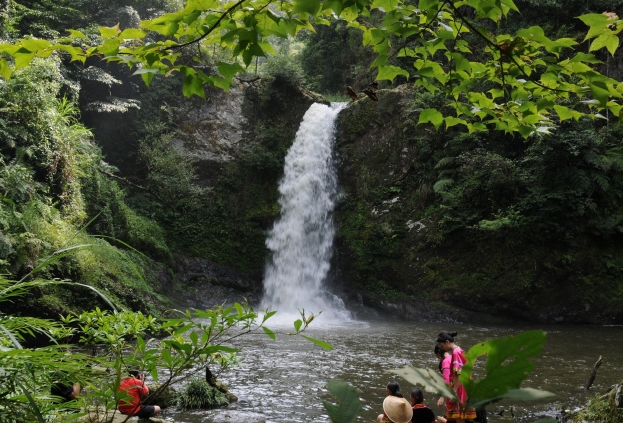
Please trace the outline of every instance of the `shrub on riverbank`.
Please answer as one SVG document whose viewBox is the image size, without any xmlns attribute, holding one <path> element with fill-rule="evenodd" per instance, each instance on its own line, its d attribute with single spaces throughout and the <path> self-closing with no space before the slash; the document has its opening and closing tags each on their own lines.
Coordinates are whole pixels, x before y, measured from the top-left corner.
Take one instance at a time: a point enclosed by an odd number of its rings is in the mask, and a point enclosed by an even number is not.
<svg viewBox="0 0 623 423">
<path fill-rule="evenodd" d="M 623 385 L 615 385 L 605 394 L 597 394 L 589 400 L 587 404 L 583 409 L 576 413 L 570 413 L 565 421 L 568 423 L 600 422 L 607 423 L 623 422 L 623 408 L 617 407 L 617 399 L 621 402 L 621 390 Z"/>
<path fill-rule="evenodd" d="M 200 408 L 215 408 L 229 404 L 227 396 L 216 388 L 210 385 L 205 379 L 199 378 L 193 378 L 179 393 L 177 399 L 177 406 L 184 410 Z"/>
</svg>

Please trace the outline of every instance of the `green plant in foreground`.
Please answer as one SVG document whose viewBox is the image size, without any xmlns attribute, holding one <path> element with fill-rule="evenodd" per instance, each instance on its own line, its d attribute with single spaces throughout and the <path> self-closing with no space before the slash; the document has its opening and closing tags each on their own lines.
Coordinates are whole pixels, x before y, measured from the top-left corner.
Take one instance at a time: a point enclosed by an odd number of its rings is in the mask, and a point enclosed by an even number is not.
<svg viewBox="0 0 623 423">
<path fill-rule="evenodd" d="M 235 346 L 235 339 L 252 333 L 261 332 L 272 339 L 276 339 L 276 333 L 265 326 L 265 322 L 274 315 L 276 311 L 267 311 L 261 316 L 246 304 L 236 303 L 228 307 L 221 306 L 206 310 L 185 311 L 171 310 L 168 314 L 174 317 L 156 318 L 133 312 L 110 312 L 98 310 L 65 317 L 64 323 L 78 326 L 82 344 L 97 345 L 105 354 L 93 359 L 110 372 L 100 382 L 98 388 L 92 392 L 90 401 L 99 404 L 101 411 L 112 409 L 122 394 L 118 392 L 119 383 L 129 368 L 138 368 L 150 375 L 159 386 L 150 393 L 150 398 L 156 398 L 169 386 L 207 369 L 212 364 L 224 369 L 237 364 L 236 355 L 239 351 Z M 294 331 L 287 335 L 299 335 L 321 347 L 331 349 L 331 345 L 301 334 L 315 318 L 301 310 L 301 319 L 294 321 Z M 157 333 L 162 339 L 154 338 Z"/>
<path fill-rule="evenodd" d="M 58 375 L 63 375 L 64 382 L 79 381 L 83 386 L 93 383 L 89 368 L 90 360 L 86 355 L 78 352 L 69 354 L 70 346 L 61 344 L 62 339 L 66 339 L 74 333 L 74 329 L 60 322 L 47 319 L 8 315 L 0 312 L 0 421 L 10 423 L 56 421 L 64 409 L 80 408 L 80 403 L 57 404 L 50 394 L 50 385 Z M 78 286 L 92 290 L 101 295 L 98 291 L 87 285 L 65 281 L 36 280 L 28 281 L 24 279 L 15 281 L 0 277 L 0 304 L 28 294 L 30 290 L 55 285 L 60 286 L 67 285 Z M 31 340 L 36 337 L 42 337 L 49 340 L 49 345 L 41 348 L 29 348 L 23 345 L 25 340 Z M 44 266 L 58 260 L 70 252 L 84 246 L 78 246 L 58 252 L 33 271 L 35 272 Z"/>
<path fill-rule="evenodd" d="M 15 281 L 0 277 L 0 305 L 26 295 L 34 288 L 69 285 L 90 289 L 102 297 L 113 312 L 97 309 L 93 311 L 67 316 L 60 321 L 8 315 L 0 312 L 0 421 L 10 423 L 65 421 L 67 409 L 85 409 L 84 414 L 114 409 L 120 397 L 119 383 L 129 368 L 139 367 L 161 384 L 151 395 L 156 396 L 169 385 L 207 368 L 211 364 L 227 367 L 237 363 L 235 354 L 239 351 L 233 346 L 238 337 L 258 331 L 275 340 L 277 334 L 263 325 L 277 312 L 267 310 L 262 316 L 244 303 L 201 311 L 170 311 L 172 317 L 159 319 L 140 313 L 119 310 L 104 296 L 91 286 L 64 280 L 26 280 L 37 272 L 72 253 L 90 245 L 78 245 L 57 251 L 21 280 Z M 78 381 L 84 389 L 78 401 L 67 404 L 56 404 L 56 399 L 50 395 L 50 387 L 60 376 L 65 383 Z M 306 315 L 303 309 L 300 318 L 293 323 L 294 331 L 285 334 L 301 336 L 321 347 L 331 349 L 331 345 L 301 334 L 315 318 L 313 314 Z M 74 346 L 60 343 L 71 337 L 79 337 L 81 344 L 94 347 L 92 355 L 71 351 Z M 35 336 L 43 336 L 49 340 L 49 346 L 29 348 L 22 342 Z M 72 415 L 72 422 L 79 415 Z M 166 372 L 166 378 L 159 377 Z"/>
<path fill-rule="evenodd" d="M 351 423 L 355 420 L 356 416 L 364 410 L 356 390 L 346 382 L 340 380 L 334 379 L 327 384 L 328 391 L 340 401 L 337 405 L 329 403 L 325 401 L 323 404 L 333 423 Z"/>
</svg>

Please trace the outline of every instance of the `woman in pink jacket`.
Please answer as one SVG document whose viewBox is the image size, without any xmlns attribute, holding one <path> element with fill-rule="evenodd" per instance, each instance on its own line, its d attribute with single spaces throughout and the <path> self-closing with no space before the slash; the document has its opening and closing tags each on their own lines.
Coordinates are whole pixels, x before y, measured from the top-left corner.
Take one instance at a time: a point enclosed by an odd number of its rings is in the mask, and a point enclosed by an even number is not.
<svg viewBox="0 0 623 423">
<path fill-rule="evenodd" d="M 457 332 L 449 333 L 439 333 L 437 340 L 437 344 L 441 349 L 449 354 L 443 360 L 441 364 L 442 373 L 444 380 L 453 390 L 459 399 L 458 403 L 449 399 L 445 400 L 446 407 L 445 414 L 445 419 L 449 420 L 453 420 L 457 423 L 462 423 L 468 420 L 473 420 L 477 417 L 474 409 L 465 407 L 467 400 L 467 394 L 459 379 L 462 368 L 467 361 L 463 350 L 455 343 L 454 339 L 457 335 Z M 444 397 L 440 397 L 437 405 L 442 408 L 444 401 Z"/>
</svg>

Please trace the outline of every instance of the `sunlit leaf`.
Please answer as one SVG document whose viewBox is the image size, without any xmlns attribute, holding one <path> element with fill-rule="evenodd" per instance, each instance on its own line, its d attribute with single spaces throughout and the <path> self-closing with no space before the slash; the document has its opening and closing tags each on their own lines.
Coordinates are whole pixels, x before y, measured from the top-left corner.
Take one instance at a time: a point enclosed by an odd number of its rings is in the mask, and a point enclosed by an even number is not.
<svg viewBox="0 0 623 423">
<path fill-rule="evenodd" d="M 436 109 L 432 108 L 421 110 L 419 118 L 418 124 L 431 123 L 436 127 L 434 128 L 439 128 L 442 123 L 443 123 L 444 119 L 443 115 Z"/>
<path fill-rule="evenodd" d="M 596 81 L 589 84 L 590 89 L 593 96 L 599 103 L 601 106 L 605 106 L 608 101 L 610 94 L 610 92 L 606 84 L 600 81 Z"/>
<path fill-rule="evenodd" d="M 386 80 L 393 81 L 398 75 L 402 75 L 408 78 L 409 76 L 408 72 L 400 67 L 388 65 L 378 66 L 378 70 L 377 80 Z"/>
<path fill-rule="evenodd" d="M 567 107 L 559 105 L 554 105 L 554 109 L 558 115 L 561 121 L 567 120 L 572 118 L 577 120 L 583 115 L 580 112 L 570 109 Z"/>
<path fill-rule="evenodd" d="M 274 332 L 268 328 L 263 326 L 262 327 L 262 328 L 265 334 L 270 338 L 274 340 L 276 339 L 276 336 Z"/>
<path fill-rule="evenodd" d="M 278 312 L 274 310 L 266 313 L 265 314 L 262 321 L 264 322 L 268 320 L 271 317 L 277 313 Z"/>
<path fill-rule="evenodd" d="M 141 29 L 135 28 L 128 28 L 124 30 L 119 34 L 118 38 L 125 39 L 140 39 L 145 37 L 146 35 L 145 31 Z"/>
<path fill-rule="evenodd" d="M 319 340 L 303 335 L 300 335 L 305 339 L 327 350 L 332 350 L 333 348 L 331 345 L 326 342 Z"/>
<path fill-rule="evenodd" d="M 117 37 L 120 31 L 118 26 L 113 26 L 115 27 L 99 27 L 100 35 L 104 39 Z"/>
<path fill-rule="evenodd" d="M 36 52 L 43 49 L 50 47 L 50 42 L 46 40 L 36 39 L 23 39 L 25 40 L 21 40 L 21 45 L 26 49 L 31 52 Z"/>
<path fill-rule="evenodd" d="M 585 14 L 577 17 L 588 26 L 589 26 L 589 30 L 585 38 L 587 40 L 595 37 L 599 35 L 607 29 L 608 21 L 608 17 L 603 14 L 592 13 L 590 14 Z"/>
<path fill-rule="evenodd" d="M 86 36 L 81 32 L 77 30 L 70 29 L 66 31 L 68 31 L 72 37 L 82 39 L 86 38 Z"/>
<path fill-rule="evenodd" d="M 10 67 L 7 62 L 4 58 L 0 58 L 0 75 L 7 81 L 10 77 L 12 72 Z"/>
<path fill-rule="evenodd" d="M 600 49 L 606 47 L 613 57 L 619 43 L 619 38 L 612 31 L 608 30 L 597 37 L 593 41 L 590 46 L 589 51 L 595 51 Z"/>
</svg>

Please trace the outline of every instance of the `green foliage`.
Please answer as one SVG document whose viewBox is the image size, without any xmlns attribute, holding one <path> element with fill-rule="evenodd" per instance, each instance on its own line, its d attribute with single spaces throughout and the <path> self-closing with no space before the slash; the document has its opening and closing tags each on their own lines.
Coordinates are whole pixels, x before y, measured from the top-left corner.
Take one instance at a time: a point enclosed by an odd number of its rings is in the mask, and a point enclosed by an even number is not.
<svg viewBox="0 0 623 423">
<path fill-rule="evenodd" d="M 262 67 L 262 74 L 268 77 L 286 81 L 289 84 L 293 86 L 301 86 L 305 85 L 305 76 L 299 60 L 297 56 L 284 54 L 272 56 Z"/>
<path fill-rule="evenodd" d="M 227 405 L 229 404 L 227 397 L 215 387 L 210 385 L 205 379 L 196 378 L 192 378 L 188 384 L 178 393 L 177 400 L 177 406 L 184 410 L 202 408 L 215 408 Z"/>
<path fill-rule="evenodd" d="M 153 139 L 145 139 L 141 141 L 139 154 L 140 160 L 145 165 L 147 172 L 145 189 L 162 203 L 176 210 L 182 208 L 181 212 L 184 213 L 183 208 L 188 207 L 185 203 L 199 198 L 205 194 L 205 190 L 195 184 L 196 175 L 194 167 L 194 160 L 188 155 L 183 154 L 171 146 L 171 137 L 166 135 Z"/>
<path fill-rule="evenodd" d="M 358 414 L 362 412 L 363 408 L 356 390 L 346 382 L 337 379 L 333 379 L 327 385 L 327 389 L 332 395 L 338 399 L 339 403 L 337 405 L 324 401 L 323 404 L 333 423 L 350 423 L 354 422 Z"/>
<path fill-rule="evenodd" d="M 91 134 L 76 118 L 77 108 L 70 102 L 64 99 L 56 100 L 65 81 L 61 75 L 58 60 L 49 60 L 38 59 L 33 65 L 23 70 L 14 78 L 0 88 L 2 95 L 0 106 L 5 111 L 0 123 L 6 143 L 1 151 L 16 160 L 16 164 L 27 165 L 34 170 L 36 181 L 47 185 L 51 200 L 59 203 L 61 209 L 70 219 L 74 219 L 78 222 L 84 218 L 83 206 L 77 182 L 84 170 L 99 158 L 95 149 L 91 144 Z"/>
<path fill-rule="evenodd" d="M 113 407 L 122 394 L 117 391 L 121 379 L 128 369 L 140 368 L 151 376 L 160 386 L 150 393 L 150 397 L 157 397 L 159 392 L 171 384 L 184 380 L 214 364 L 224 369 L 237 364 L 235 338 L 262 331 L 273 340 L 277 334 L 264 325 L 276 312 L 267 310 L 262 317 L 246 304 L 235 303 L 231 306 L 204 310 L 186 311 L 170 310 L 171 317 L 157 319 L 140 313 L 118 312 L 111 313 L 99 310 L 66 316 L 63 321 L 67 325 L 77 326 L 81 344 L 103 346 L 104 355 L 98 357 L 98 362 L 112 371 L 108 377 L 100 381 L 99 388 L 93 392 L 93 399 L 105 408 Z M 211 390 L 207 390 L 203 384 L 198 383 L 193 385 L 186 398 L 181 400 L 184 408 L 199 404 L 206 405 L 204 401 L 207 395 L 214 401 L 220 401 L 221 397 Z M 314 315 L 305 315 L 302 311 L 301 318 L 294 323 L 295 329 L 290 335 L 300 335 L 323 348 L 331 348 L 327 343 L 301 335 L 314 319 Z M 165 337 L 160 340 L 148 337 L 157 332 Z M 109 402 L 114 397 L 114 404 Z"/>
<path fill-rule="evenodd" d="M 439 178 L 433 187 L 440 197 L 441 205 L 439 210 L 444 238 L 454 231 L 459 231 L 467 237 L 473 237 L 474 229 L 479 232 L 479 236 L 512 238 L 515 242 L 559 239 L 563 243 L 570 227 L 582 233 L 612 236 L 616 230 L 603 232 L 600 222 L 607 216 L 616 215 L 621 191 L 618 182 L 620 170 L 618 145 L 609 140 L 610 136 L 592 128 L 579 129 L 579 125 L 569 125 L 565 131 L 521 145 L 496 146 L 493 141 L 488 141 L 485 148 L 473 148 L 471 142 L 453 145 L 453 149 L 466 150 L 449 159 L 443 159 L 437 166 Z M 560 221 L 559 216 L 565 216 L 565 222 Z"/>
<path fill-rule="evenodd" d="M 64 317 L 61 322 L 35 318 L 12 316 L 0 311 L 0 365 L 2 369 L 0 381 L 0 416 L 2 420 L 13 423 L 38 422 L 60 419 L 66 409 L 111 410 L 123 395 L 118 389 L 121 379 L 128 369 L 141 368 L 157 382 L 164 382 L 151 395 L 155 396 L 169 385 L 214 364 L 225 368 L 238 363 L 234 354 L 239 351 L 231 346 L 236 338 L 261 330 L 273 340 L 277 334 L 264 325 L 276 312 L 266 310 L 262 318 L 246 304 L 235 304 L 229 307 L 220 307 L 210 310 L 189 312 L 170 311 L 175 317 L 159 319 L 140 313 L 96 310 Z M 12 281 L 0 276 L 0 305 L 27 295 L 33 290 L 47 286 L 79 285 L 85 289 L 89 286 L 62 281 L 39 280 L 29 281 Z M 49 392 L 52 384 L 57 382 L 72 383 L 78 381 L 85 389 L 77 401 L 69 404 L 58 404 Z M 224 402 L 220 394 L 206 389 L 205 384 L 192 383 L 183 402 L 185 407 L 209 400 L 212 405 Z M 58 345 L 61 340 L 78 338 L 83 352 L 85 347 L 93 347 L 93 356 L 78 352 L 69 353 L 70 345 Z M 301 318 L 294 323 L 294 331 L 290 335 L 301 335 L 315 317 L 301 312 Z M 48 337 L 50 347 L 25 347 L 22 342 L 36 335 Z M 46 260 L 37 271 L 56 262 L 83 246 L 75 246 L 58 253 Z M 327 343 L 308 337 L 304 337 L 312 342 L 325 348 L 331 348 Z M 146 337 L 156 333 L 166 336 L 160 340 Z M 95 355 L 95 345 L 101 353 Z M 110 307 L 115 307 L 104 297 Z"/>
<path fill-rule="evenodd" d="M 249 168 L 259 172 L 265 176 L 280 177 L 283 172 L 283 168 L 287 151 L 287 145 L 284 141 L 283 133 L 276 127 L 267 127 L 260 131 L 256 140 L 249 143 L 243 146 L 239 154 L 240 159 L 244 168 Z"/>
<path fill-rule="evenodd" d="M 49 286 L 66 286 L 73 285 L 88 288 L 88 286 L 62 281 L 36 280 L 30 281 L 23 280 L 16 281 L 0 277 L 0 329 L 0 365 L 2 369 L 0 381 L 0 390 L 3 394 L 0 398 L 0 420 L 18 423 L 48 421 L 55 416 L 59 416 L 62 409 L 80 409 L 80 401 L 74 403 L 61 405 L 56 403 L 49 392 L 51 384 L 59 381 L 65 383 L 79 381 L 84 386 L 92 379 L 87 366 L 89 357 L 79 352 L 70 353 L 67 345 L 60 345 L 61 341 L 74 335 L 74 329 L 56 321 L 37 318 L 12 316 L 4 312 L 7 301 L 13 301 L 28 295 L 34 290 Z M 32 348 L 25 346 L 25 341 L 31 341 L 37 336 L 48 340 L 49 345 L 41 348 Z M 52 263 L 71 252 L 71 248 L 48 259 L 46 263 Z"/>
<path fill-rule="evenodd" d="M 288 38 L 304 29 L 313 30 L 311 23 L 328 24 L 336 17 L 348 22 L 347 26 L 362 31 L 362 45 L 370 46 L 377 58 L 369 65 L 378 72 L 375 79 L 393 81 L 399 76 L 415 79 L 414 83 L 433 93 L 441 91 L 447 99 L 444 109 L 426 109 L 421 124 L 431 122 L 435 127 L 462 125 L 470 132 L 494 129 L 526 137 L 549 132 L 563 121 L 584 116 L 599 117 L 607 113 L 619 116 L 623 94 L 617 80 L 599 72 L 596 68 L 602 61 L 591 52 L 606 51 L 613 55 L 618 47 L 618 35 L 623 28 L 623 22 L 613 11 L 607 14 L 589 13 L 579 17 L 589 28 L 583 41 L 590 41 L 589 53 L 577 48 L 579 41 L 568 37 L 550 39 L 539 25 L 519 29 L 513 34 L 503 33 L 496 24 L 520 11 L 514 2 L 443 1 L 433 0 L 414 4 L 388 1 L 355 3 L 336 1 L 326 3 L 302 1 L 279 3 L 279 13 L 275 13 L 264 0 L 243 0 L 221 5 L 212 1 L 188 2 L 184 9 L 139 22 L 142 28 L 100 27 L 101 44 L 84 49 L 72 45 L 75 39 L 84 40 L 85 34 L 74 30 L 68 38 L 51 41 L 40 39 L 24 39 L 0 46 L 0 50 L 10 59 L 0 61 L 0 72 L 5 78 L 37 57 L 45 57 L 58 50 L 66 52 L 75 60 L 84 62 L 89 56 L 100 55 L 111 61 L 127 64 L 149 85 L 155 75 L 177 72 L 183 76 L 182 90 L 186 96 L 196 95 L 205 98 L 205 85 L 228 89 L 235 73 L 244 69 L 237 60 L 248 67 L 254 59 L 275 54 L 270 37 Z M 206 47 L 219 45 L 232 52 L 234 59 L 217 63 L 218 75 L 184 61 L 183 48 L 195 44 Z"/>
<path fill-rule="evenodd" d="M 578 413 L 571 413 L 570 417 L 570 421 L 576 423 L 588 421 L 610 422 L 612 423 L 623 420 L 623 410 L 617 406 L 615 401 L 616 389 L 612 389 L 606 394 L 598 394 L 592 397 L 585 406 Z"/>
<path fill-rule="evenodd" d="M 104 172 L 111 173 L 102 161 L 99 149 L 92 144 L 90 132 L 79 121 L 77 106 L 62 95 L 68 82 L 63 76 L 57 59 L 37 59 L 29 67 L 21 69 L 8 83 L 1 85 L 3 114 L 0 120 L 0 128 L 7 142 L 0 147 L 0 253 L 0 270 L 19 278 L 38 267 L 45 258 L 74 244 L 98 246 L 91 251 L 80 251 L 70 257 L 64 257 L 45 269 L 44 273 L 48 278 L 72 279 L 92 286 L 110 290 L 109 294 L 121 304 L 128 303 L 142 310 L 153 310 L 159 302 L 144 279 L 136 277 L 137 268 L 154 266 L 146 258 L 137 254 L 121 252 L 104 241 L 90 238 L 81 227 L 90 219 L 98 215 L 95 225 L 87 230 L 117 238 L 156 257 L 168 260 L 170 255 L 162 230 L 152 222 L 138 216 L 123 203 L 123 195 L 118 187 Z M 28 296 L 6 307 L 41 310 L 49 316 L 75 309 L 80 303 L 91 308 L 102 304 L 98 298 L 79 290 L 74 292 L 48 285 L 36 289 Z M 146 272 L 149 282 L 155 280 L 154 273 Z M 128 245 L 116 244 L 123 248 Z"/>
<path fill-rule="evenodd" d="M 361 32 L 353 28 L 349 28 L 346 22 L 335 20 L 329 25 L 314 25 L 314 31 L 302 31 L 297 37 L 305 41 L 305 46 L 300 56 L 302 66 L 308 76 L 308 82 L 311 89 L 318 92 L 335 94 L 340 93 L 346 97 L 341 101 L 351 101 L 346 95 L 346 86 L 353 86 L 358 90 L 364 87 L 374 79 L 373 71 L 368 67 L 373 59 L 372 52 L 361 45 Z"/>
<path fill-rule="evenodd" d="M 520 389 L 520 384 L 535 367 L 529 358 L 539 355 L 545 343 L 546 333 L 542 331 L 528 331 L 502 338 L 488 340 L 472 347 L 466 355 L 467 361 L 460 376 L 460 380 L 470 396 L 470 402 L 476 408 L 484 407 L 490 403 L 502 398 L 522 399 L 527 400 L 548 397 L 550 393 L 540 392 L 533 390 L 528 391 Z M 485 366 L 486 377 L 475 379 L 473 369 L 478 359 L 483 356 L 487 356 Z"/>
</svg>

